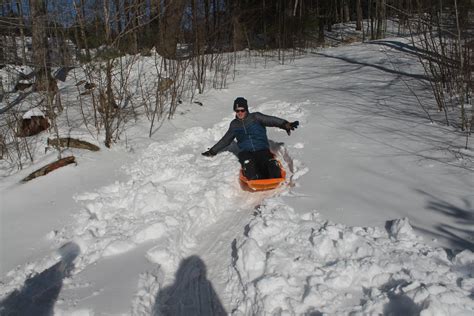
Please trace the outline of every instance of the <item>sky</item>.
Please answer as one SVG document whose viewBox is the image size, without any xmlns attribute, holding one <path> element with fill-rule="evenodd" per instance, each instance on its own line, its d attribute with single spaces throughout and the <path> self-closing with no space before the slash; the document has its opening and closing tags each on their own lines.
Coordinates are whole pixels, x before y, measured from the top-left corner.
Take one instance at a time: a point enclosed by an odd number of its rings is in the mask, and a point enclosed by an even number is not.
<svg viewBox="0 0 474 316">
<path fill-rule="evenodd" d="M 298 56 L 282 65 L 273 60 L 241 54 L 233 82 L 229 80 L 226 89 L 208 91 L 189 102 L 183 102 L 172 120 L 164 120 L 148 139 L 149 122 L 140 120 L 127 126 L 117 143 L 108 150 L 100 138 L 93 138 L 81 124 L 76 78 L 84 75 L 77 68 L 60 87 L 69 106 L 59 119 L 61 133 L 101 145 L 99 153 L 70 149 L 78 162 L 26 183 L 19 181 L 37 168 L 56 159 L 54 151 L 44 152 L 47 133 L 36 137 L 37 161 L 23 170 L 13 173 L 2 166 L 1 196 L 0 311 L 19 311 L 26 314 L 85 315 L 237 314 L 337 314 L 470 315 L 474 312 L 473 195 L 474 152 L 463 148 L 465 139 L 442 123 L 444 114 L 435 112 L 435 104 L 416 57 L 405 52 L 406 40 L 401 38 L 322 49 Z M 242 190 L 238 180 L 239 166 L 233 146 L 211 158 L 200 155 L 223 136 L 234 116 L 231 102 L 241 95 L 249 101 L 249 109 L 301 123 L 289 137 L 283 129 L 267 128 L 271 147 L 287 171 L 286 184 L 275 190 L 255 193 Z M 130 84 L 154 79 L 151 57 L 137 59 Z M 427 118 L 417 102 L 417 98 L 432 110 L 434 123 Z"/>
</svg>

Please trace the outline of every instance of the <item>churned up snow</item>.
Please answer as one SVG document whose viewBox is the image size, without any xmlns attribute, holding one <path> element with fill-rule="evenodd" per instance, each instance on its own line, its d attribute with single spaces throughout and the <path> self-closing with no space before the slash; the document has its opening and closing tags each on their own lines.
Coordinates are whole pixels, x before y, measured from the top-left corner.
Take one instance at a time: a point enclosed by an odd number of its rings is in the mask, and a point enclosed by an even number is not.
<svg viewBox="0 0 474 316">
<path fill-rule="evenodd" d="M 387 229 L 366 227 L 350 227 L 324 220 L 317 212 L 298 214 L 290 207 L 277 198 L 272 198 L 260 207 L 256 216 L 250 221 L 246 233 L 236 239 L 233 255 L 234 263 L 230 270 L 231 277 L 227 290 L 233 294 L 231 307 L 236 315 L 285 314 L 303 314 L 400 315 L 468 315 L 473 312 L 472 291 L 473 282 L 472 273 L 474 259 L 473 252 L 466 250 L 449 259 L 444 249 L 428 247 L 414 232 L 407 219 L 394 220 Z"/>
</svg>

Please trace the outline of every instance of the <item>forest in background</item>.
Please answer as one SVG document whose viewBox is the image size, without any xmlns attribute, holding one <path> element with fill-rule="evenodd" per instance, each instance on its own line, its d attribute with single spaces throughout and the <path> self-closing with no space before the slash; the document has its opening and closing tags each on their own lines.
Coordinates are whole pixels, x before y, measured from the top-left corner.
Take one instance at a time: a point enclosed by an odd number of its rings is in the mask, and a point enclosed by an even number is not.
<svg viewBox="0 0 474 316">
<path fill-rule="evenodd" d="M 386 36 L 388 22 L 398 26 L 398 34 L 409 37 L 427 76 L 436 104 L 436 110 L 445 114 L 445 123 L 463 132 L 468 147 L 474 113 L 471 99 L 474 86 L 472 79 L 473 65 L 473 5 L 471 0 L 280 0 L 273 1 L 187 0 L 104 0 L 100 1 L 78 0 L 63 1 L 53 0 L 2 0 L 0 7 L 0 66 L 3 70 L 0 91 L 0 159 L 6 160 L 21 169 L 25 160 L 35 160 L 27 139 L 31 134 L 30 128 L 25 131 L 23 115 L 29 109 L 40 108 L 45 117 L 43 123 L 36 123 L 50 130 L 57 140 L 55 145 L 61 157 L 61 133 L 57 120 L 65 106 L 58 83 L 62 75 L 72 69 L 82 69 L 86 77 L 77 79 L 77 86 L 83 87 L 89 94 L 78 96 L 84 124 L 93 136 L 109 147 L 117 140 L 126 123 L 141 114 L 150 121 L 149 137 L 161 119 L 172 117 L 182 100 L 190 99 L 209 88 L 223 88 L 242 54 L 258 54 L 284 62 L 292 57 L 327 45 L 335 39 L 327 36 L 335 26 L 350 22 L 355 32 L 337 39 L 342 43 L 377 40 Z M 129 56 L 146 56 L 154 59 L 155 79 L 152 86 L 143 86 L 139 96 L 130 90 L 130 73 L 138 60 Z M 420 102 L 420 106 L 430 120 L 431 107 Z M 36 93 L 35 101 L 26 97 Z"/>
<path fill-rule="evenodd" d="M 52 41 L 42 43 L 58 53 L 55 64 L 67 64 L 68 54 L 72 54 L 84 61 L 91 60 L 90 50 L 107 47 L 109 54 L 134 54 L 147 51 L 154 47 L 161 56 L 172 59 L 181 57 L 177 49 L 179 44 L 188 46 L 188 53 L 194 55 L 213 52 L 238 51 L 245 48 L 260 49 L 302 48 L 319 45 L 325 41 L 324 29 L 330 31 L 334 24 L 356 21 L 356 30 L 364 31 L 364 39 L 381 39 L 385 33 L 387 19 L 397 19 L 402 27 L 415 17 L 421 22 L 448 31 L 456 32 L 458 25 L 461 31 L 461 37 L 469 37 L 469 16 L 473 6 L 471 0 L 333 0 L 278 0 L 274 1 L 186 0 L 109 0 L 105 1 L 75 0 L 66 1 L 50 0 L 3 0 L 0 9 L 0 27 L 3 44 L 0 53 L 3 63 L 28 63 L 26 42 L 8 41 L 10 37 L 21 38 L 39 33 Z M 68 41 L 74 44 L 75 51 L 66 53 Z"/>
</svg>

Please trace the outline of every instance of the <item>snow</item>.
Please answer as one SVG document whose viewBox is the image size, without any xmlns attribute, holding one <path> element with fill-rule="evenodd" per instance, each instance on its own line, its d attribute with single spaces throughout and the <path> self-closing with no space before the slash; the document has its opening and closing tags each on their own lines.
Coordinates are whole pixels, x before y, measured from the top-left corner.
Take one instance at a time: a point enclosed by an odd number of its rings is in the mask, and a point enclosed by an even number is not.
<svg viewBox="0 0 474 316">
<path fill-rule="evenodd" d="M 274 314 L 302 314 L 312 312 L 332 314 L 398 314 L 402 315 L 439 313 L 445 315 L 471 314 L 472 310 L 472 300 L 466 296 L 472 289 L 465 289 L 456 285 L 458 277 L 456 261 L 462 260 L 463 252 L 452 260 L 448 259 L 445 251 L 428 247 L 416 236 L 406 219 L 396 220 L 389 229 L 353 227 L 336 224 L 323 219 L 316 211 L 301 215 L 277 199 L 273 199 L 259 208 L 259 214 L 249 224 L 251 230 L 237 240 L 237 256 L 229 287 L 242 286 L 244 290 L 232 299 L 235 313 L 245 315 L 267 312 Z M 470 257 L 462 266 L 474 263 Z"/>
<path fill-rule="evenodd" d="M 170 312 L 183 315 L 198 314 L 199 309 L 218 314 L 223 310 L 234 315 L 294 314 L 361 315 L 393 314 L 408 315 L 473 315 L 474 309 L 472 294 L 474 289 L 473 216 L 474 154 L 471 149 L 462 149 L 465 140 L 442 123 L 442 112 L 431 124 L 406 85 L 427 105 L 434 103 L 415 57 L 383 42 L 348 45 L 309 53 L 283 65 L 267 61 L 267 69 L 254 62 L 238 64 L 236 78 L 227 89 L 210 91 L 198 97 L 203 106 L 183 102 L 175 119 L 164 122 L 151 139 L 145 138 L 149 127 L 145 122 L 128 127 L 120 143 L 96 153 L 70 149 L 79 162 L 24 184 L 18 184 L 18 180 L 56 157 L 51 151 L 25 170 L 14 173 L 6 170 L 1 185 L 1 244 L 0 289 L 1 307 L 8 311 L 22 308 L 33 313 L 47 309 L 57 315 L 152 315 Z M 238 181 L 239 164 L 235 156 L 235 145 L 211 159 L 200 154 L 221 138 L 233 117 L 232 100 L 239 96 L 247 97 L 251 110 L 300 122 L 300 127 L 289 136 L 283 130 L 267 129 L 272 147 L 288 172 L 287 185 L 273 191 L 253 193 L 242 190 Z M 72 75 L 61 87 L 66 91 L 77 91 Z M 79 128 L 68 131 L 71 135 L 84 136 Z M 33 305 L 38 296 L 45 306 Z M 390 39 L 394 44 L 403 39 Z"/>
<path fill-rule="evenodd" d="M 43 112 L 39 109 L 38 108 L 34 108 L 28 111 L 23 115 L 23 119 L 30 119 L 35 116 L 43 117 L 45 116 Z"/>
</svg>

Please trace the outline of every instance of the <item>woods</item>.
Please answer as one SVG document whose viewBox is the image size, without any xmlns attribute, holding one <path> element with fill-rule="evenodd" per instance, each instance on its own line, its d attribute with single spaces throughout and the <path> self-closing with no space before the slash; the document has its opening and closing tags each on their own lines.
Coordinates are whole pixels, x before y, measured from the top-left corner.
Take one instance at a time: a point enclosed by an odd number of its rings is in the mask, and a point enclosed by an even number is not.
<svg viewBox="0 0 474 316">
<path fill-rule="evenodd" d="M 156 132 L 157 122 L 166 118 L 172 118 L 183 100 L 192 100 L 208 88 L 224 88 L 238 60 L 247 54 L 261 54 L 284 63 L 293 56 L 326 46 L 348 42 L 380 40 L 387 35 L 387 25 L 396 26 L 399 37 L 408 35 L 429 80 L 437 109 L 445 114 L 445 123 L 462 131 L 465 135 L 467 149 L 474 115 L 471 98 L 474 85 L 472 80 L 474 43 L 472 39 L 473 3 L 469 0 L 336 0 L 247 1 L 213 0 L 106 0 L 100 1 L 76 0 L 67 2 L 55 0 L 3 0 L 0 5 L 0 65 L 8 75 L 1 78 L 1 137 L 2 158 L 21 168 L 23 160 L 33 160 L 28 141 L 17 130 L 24 113 L 33 108 L 39 108 L 50 122 L 50 130 L 56 138 L 65 137 L 58 126 L 57 119 L 65 109 L 64 98 L 68 98 L 58 87 L 58 80 L 72 69 L 82 69 L 84 76 L 77 79 L 79 111 L 83 122 L 92 137 L 110 147 L 119 139 L 124 128 L 139 117 L 146 117 L 149 122 L 148 137 Z M 139 56 L 147 56 L 153 59 L 154 76 L 140 75 L 137 82 L 132 82 L 130 74 L 142 66 Z M 336 38 L 327 35 L 336 25 L 347 24 L 354 28 L 354 35 L 348 37 L 342 34 Z M 86 90 L 82 80 L 92 88 Z M 62 149 L 57 147 L 59 159 Z M 34 100 L 25 96 L 36 95 Z"/>
<path fill-rule="evenodd" d="M 324 30 L 331 30 L 335 24 L 355 21 L 357 30 L 364 31 L 366 39 L 381 39 L 385 34 L 388 20 L 396 20 L 403 28 L 409 22 L 423 21 L 427 24 L 436 25 L 437 21 L 446 20 L 445 27 L 461 30 L 461 41 L 470 29 L 469 15 L 472 11 L 471 0 L 419 0 L 415 1 L 395 0 L 339 0 L 335 1 L 319 0 L 266 1 L 168 0 L 117 0 L 99 1 L 77 0 L 65 3 L 57 0 L 3 0 L 1 4 L 0 21 L 3 46 L 1 54 L 2 63 L 40 63 L 41 56 L 48 56 L 48 62 L 54 61 L 55 65 L 66 64 L 73 56 L 80 61 L 91 60 L 91 50 L 99 49 L 103 55 L 143 52 L 155 47 L 160 55 L 169 59 L 182 58 L 185 52 L 195 54 L 238 50 L 245 49 L 303 48 L 324 40 Z M 27 51 L 35 50 L 34 59 L 28 58 Z M 179 50 L 180 45 L 190 46 L 188 51 Z M 25 38 L 32 36 L 34 48 Z M 200 45 L 205 46 L 204 50 L 198 49 Z"/>
</svg>

